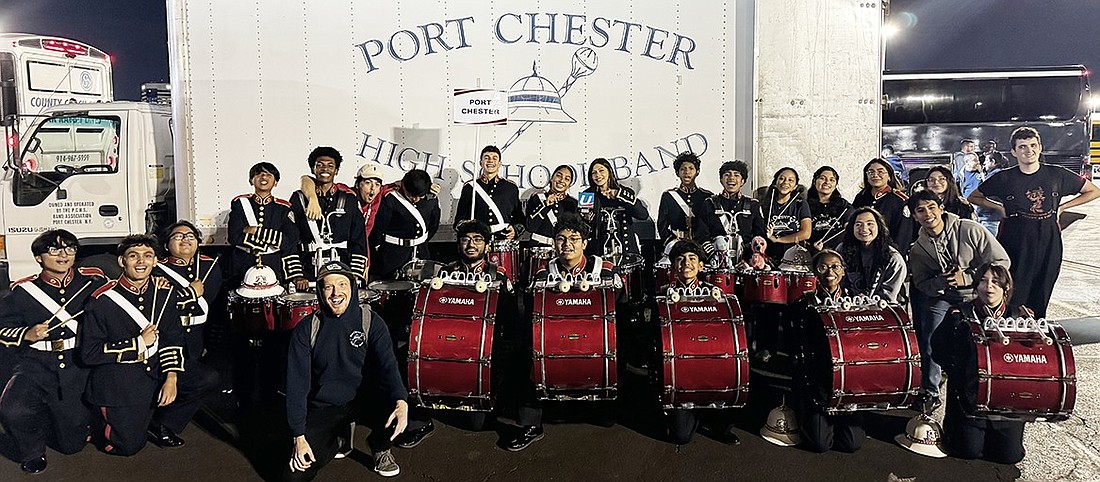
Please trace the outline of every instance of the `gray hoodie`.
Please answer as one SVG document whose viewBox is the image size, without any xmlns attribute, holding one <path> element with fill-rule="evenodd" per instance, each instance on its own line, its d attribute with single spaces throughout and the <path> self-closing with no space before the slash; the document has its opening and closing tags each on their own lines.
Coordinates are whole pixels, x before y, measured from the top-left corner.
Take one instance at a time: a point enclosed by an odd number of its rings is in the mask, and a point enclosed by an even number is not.
<svg viewBox="0 0 1100 482">
<path fill-rule="evenodd" d="M 994 263 L 1009 268 L 1010 262 L 1008 254 L 993 235 L 981 225 L 969 219 L 961 219 L 954 214 L 945 211 L 943 218 L 945 226 L 939 237 L 933 239 L 923 227 L 919 230 L 919 235 L 909 254 L 909 270 L 912 275 L 912 287 L 927 297 L 944 298 L 955 301 L 969 301 L 975 298 L 973 276 L 979 267 L 987 263 Z M 946 258 L 963 270 L 963 285 L 954 290 L 948 287 L 945 278 L 941 275 L 947 267 L 941 258 L 938 250 L 945 250 Z"/>
</svg>

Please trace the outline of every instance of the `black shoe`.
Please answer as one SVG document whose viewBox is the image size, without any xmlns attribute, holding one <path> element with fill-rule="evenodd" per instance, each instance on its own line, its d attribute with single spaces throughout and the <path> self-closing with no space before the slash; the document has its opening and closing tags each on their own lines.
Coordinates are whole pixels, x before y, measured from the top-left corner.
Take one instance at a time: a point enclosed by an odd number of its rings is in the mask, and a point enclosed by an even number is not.
<svg viewBox="0 0 1100 482">
<path fill-rule="evenodd" d="M 394 442 L 395 446 L 406 449 L 410 449 L 415 447 L 420 444 L 423 440 L 427 438 L 434 433 L 434 423 L 429 423 L 415 430 L 407 430 L 399 435 Z"/>
<path fill-rule="evenodd" d="M 149 441 L 163 448 L 173 448 L 183 446 L 185 441 L 168 428 L 159 425 L 157 426 L 150 426 L 147 433 Z"/>
<path fill-rule="evenodd" d="M 540 440 L 545 436 L 542 426 L 526 426 L 514 438 L 506 443 L 505 448 L 510 451 L 514 452 L 518 452 L 525 449 L 534 442 Z"/>
<path fill-rule="evenodd" d="M 22 471 L 28 474 L 37 474 L 43 472 L 47 467 L 47 462 L 45 456 L 43 455 L 35 459 L 22 463 L 21 466 Z"/>
<path fill-rule="evenodd" d="M 925 393 L 925 394 L 920 395 L 911 408 L 923 414 L 930 415 L 934 413 L 942 404 L 942 403 L 938 394 L 929 394 Z"/>
</svg>

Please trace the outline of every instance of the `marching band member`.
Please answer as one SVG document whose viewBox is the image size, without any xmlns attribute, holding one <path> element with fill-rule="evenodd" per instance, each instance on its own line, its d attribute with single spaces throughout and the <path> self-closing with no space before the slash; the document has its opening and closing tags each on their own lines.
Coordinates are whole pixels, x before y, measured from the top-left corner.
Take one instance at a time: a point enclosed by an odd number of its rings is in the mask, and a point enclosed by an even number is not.
<svg viewBox="0 0 1100 482">
<path fill-rule="evenodd" d="M 360 168 L 355 177 L 354 187 L 364 219 L 365 235 L 369 242 L 371 232 L 375 223 L 382 197 L 400 186 L 400 182 L 383 185 L 380 171 L 377 165 L 373 163 L 367 163 Z M 370 260 L 373 249 L 367 249 L 369 271 Z"/>
<path fill-rule="evenodd" d="M 657 221 L 657 233 L 660 239 L 666 244 L 675 239 L 693 239 L 700 223 L 695 217 L 695 206 L 701 205 L 705 199 L 709 198 L 713 193 L 696 185 L 696 179 L 699 173 L 700 159 L 694 153 L 684 152 L 676 156 L 673 165 L 681 184 L 677 187 L 666 191 L 662 194 L 659 207 Z"/>
<path fill-rule="evenodd" d="M 590 234 L 589 228 L 579 216 L 566 214 L 561 217 L 555 228 L 554 245 L 557 258 L 532 276 L 534 280 L 545 282 L 554 275 L 564 274 L 581 275 L 585 273 L 594 273 L 604 280 L 610 281 L 620 276 L 613 264 L 596 256 L 589 256 L 585 254 Z M 509 371 L 517 391 L 518 412 L 516 421 L 520 428 L 512 437 L 505 439 L 503 445 L 507 450 L 515 452 L 521 451 L 545 436 L 542 424 L 542 408 L 538 402 L 531 376 L 532 360 L 532 312 L 528 308 L 520 329 L 515 331 L 519 342 L 517 349 L 523 361 L 515 363 L 514 369 Z"/>
<path fill-rule="evenodd" d="M 514 182 L 500 177 L 499 172 L 501 165 L 501 152 L 496 146 L 488 145 L 483 148 L 480 156 L 481 175 L 465 184 L 462 188 L 456 213 L 455 224 L 462 220 L 474 219 L 487 223 L 497 239 L 518 239 L 524 228 L 523 209 L 519 200 L 519 188 Z"/>
<path fill-rule="evenodd" d="M 954 214 L 963 219 L 975 219 L 975 211 L 973 206 L 961 195 L 958 184 L 952 175 L 949 167 L 942 165 L 930 168 L 924 181 L 925 188 L 940 196 L 946 211 Z"/>
<path fill-rule="evenodd" d="M 1025 306 L 1011 303 L 1013 292 L 1013 282 L 1009 269 L 998 264 L 985 264 L 974 273 L 978 281 L 975 299 L 951 310 L 932 336 L 932 357 L 948 374 L 946 412 L 943 426 L 951 455 L 965 459 L 982 459 L 1004 464 L 1014 464 L 1022 460 L 1024 455 L 1023 437 L 1024 421 L 994 421 L 973 416 L 976 406 L 974 386 L 978 383 L 976 349 L 967 320 L 997 319 L 1007 317 L 1034 317 L 1034 313 Z"/>
<path fill-rule="evenodd" d="M 1009 256 L 996 238 L 976 222 L 944 211 L 942 201 L 934 192 L 923 189 L 908 199 L 907 207 L 921 227 L 918 237 L 909 253 L 909 269 L 912 275 L 911 285 L 913 289 L 912 300 L 914 324 L 921 354 L 922 400 L 926 413 L 939 406 L 939 389 L 941 370 L 931 357 L 931 336 L 942 321 L 951 306 L 972 301 L 975 296 L 974 286 L 975 274 L 982 265 L 989 263 L 1010 266 Z"/>
<path fill-rule="evenodd" d="M 765 205 L 765 216 L 767 229 L 766 236 L 768 243 L 766 253 L 769 258 L 777 261 L 782 259 L 787 250 L 796 244 L 809 239 L 812 232 L 812 220 L 809 208 L 804 198 L 797 171 L 789 167 L 782 167 L 773 175 L 773 181 L 766 191 L 766 198 L 761 200 Z"/>
<path fill-rule="evenodd" d="M 88 368 L 75 362 L 77 334 L 86 302 L 108 280 L 98 268 L 73 268 L 79 244 L 77 237 L 65 230 L 50 230 L 42 233 L 31 243 L 31 252 L 43 271 L 14 283 L 12 293 L 0 303 L 0 349 L 25 348 L 16 352 L 18 359 L 13 375 L 0 396 L 0 420 L 13 440 L 16 457 L 23 471 L 30 474 L 40 473 L 47 468 L 46 451 L 48 437 L 56 441 L 55 449 L 64 454 L 76 453 L 83 448 L 88 434 L 89 410 L 82 399 L 88 376 Z"/>
<path fill-rule="evenodd" d="M 299 237 L 303 247 L 300 253 L 303 272 L 291 279 L 299 291 L 307 290 L 316 269 L 314 259 L 319 253 L 325 258 L 324 252 L 334 249 L 340 260 L 350 265 L 361 281 L 365 281 L 367 272 L 367 247 L 363 217 L 358 209 L 358 199 L 346 186 L 334 184 L 342 161 L 342 155 L 333 147 L 317 147 L 309 154 L 308 163 L 315 178 L 314 188 L 310 194 L 300 189 L 292 195 L 291 200 L 294 217 L 298 225 Z M 307 210 L 315 196 L 321 212 L 320 218 L 314 220 L 307 217 Z"/>
<path fill-rule="evenodd" d="M 634 230 L 633 220 L 646 220 L 648 213 L 646 208 L 637 197 L 636 193 L 628 187 L 620 185 L 614 174 L 614 170 L 608 159 L 596 158 L 590 165 L 588 171 L 589 186 L 584 192 L 594 193 L 594 203 L 590 211 L 583 207 L 578 208 L 585 219 L 596 226 L 592 243 L 587 243 L 587 253 L 609 256 L 628 253 L 640 255 L 640 241 Z M 613 237 L 609 230 L 611 224 L 615 224 L 616 230 Z"/>
<path fill-rule="evenodd" d="M 706 253 L 700 245 L 690 240 L 682 240 L 672 247 L 669 255 L 676 278 L 673 282 L 660 288 L 658 294 L 665 294 L 670 290 L 678 288 L 705 290 L 715 289 L 714 285 L 703 280 L 699 276 L 706 268 L 705 264 L 707 259 Z M 678 445 L 689 443 L 699 424 L 695 411 L 684 409 L 673 409 L 666 412 L 668 419 L 668 434 L 671 442 Z M 725 430 L 725 436 L 730 438 L 730 443 L 739 443 L 739 439 L 729 430 Z"/>
<path fill-rule="evenodd" d="M 854 207 L 873 207 L 882 215 L 886 222 L 895 244 L 903 255 L 907 255 L 915 236 L 913 232 L 914 226 L 910 218 L 911 214 L 906 208 L 906 201 L 908 197 L 902 192 L 903 188 L 895 172 L 889 162 L 876 158 L 868 162 L 864 167 L 864 177 L 861 191 L 856 195 L 852 203 Z"/>
<path fill-rule="evenodd" d="M 387 192 L 379 203 L 377 216 L 370 234 L 370 243 L 375 253 L 374 261 L 369 269 L 373 279 L 394 279 L 398 270 L 414 257 L 418 250 L 420 258 L 431 258 L 425 243 L 435 235 L 439 227 L 441 214 L 437 197 L 430 192 L 431 186 L 430 176 L 425 170 L 413 169 L 406 173 L 397 189 Z"/>
<path fill-rule="evenodd" d="M 536 245 L 549 247 L 553 245 L 553 231 L 559 217 L 564 213 L 577 213 L 578 200 L 568 194 L 568 189 L 573 185 L 575 178 L 575 172 L 572 166 L 566 165 L 559 165 L 553 172 L 549 184 L 545 193 L 539 192 L 532 195 L 527 201 L 525 210 L 526 218 L 526 228 L 531 234 L 531 239 Z"/>
<path fill-rule="evenodd" d="M 812 218 L 812 231 L 808 243 L 815 252 L 826 248 L 835 249 L 841 243 L 841 235 L 851 215 L 851 204 L 841 194 L 837 188 L 839 176 L 835 169 L 829 166 L 822 166 L 815 171 L 812 183 L 806 193 L 807 202 Z"/>
<path fill-rule="evenodd" d="M 221 288 L 222 282 L 222 271 L 215 259 L 199 253 L 198 248 L 202 238 L 201 232 L 189 221 L 178 221 L 167 228 L 163 243 L 169 256 L 157 264 L 158 271 L 175 285 L 176 289 L 184 293 L 186 303 L 180 306 L 187 360 L 198 361 L 204 353 L 204 327 L 211 313 L 211 307 Z"/>
<path fill-rule="evenodd" d="M 228 242 L 237 249 L 232 250 L 231 260 L 232 284 L 239 284 L 248 268 L 260 263 L 270 267 L 275 271 L 281 282 L 302 276 L 302 267 L 298 252 L 299 236 L 290 202 L 274 197 L 271 192 L 279 182 L 280 174 L 276 166 L 268 162 L 261 162 L 252 166 L 249 171 L 250 182 L 254 189 L 253 193 L 240 195 L 233 199 L 228 220 Z"/>
<path fill-rule="evenodd" d="M 697 211 L 695 215 L 701 222 L 695 240 L 699 242 L 709 251 L 713 251 L 712 240 L 717 236 L 737 236 L 742 249 L 740 251 L 747 254 L 753 252 L 749 247 L 750 240 L 756 236 L 764 236 L 767 232 L 759 201 L 740 192 L 747 178 L 748 166 L 741 160 L 724 162 L 719 169 L 720 180 L 723 189 L 720 193 L 710 196 L 701 205 L 694 207 Z M 732 260 L 735 265 L 737 260 Z"/>
<path fill-rule="evenodd" d="M 852 291 L 858 295 L 877 296 L 892 303 L 904 303 L 901 298 L 903 286 L 907 278 L 907 268 L 905 259 L 894 245 L 883 217 L 872 207 L 863 207 L 855 210 L 843 231 L 844 237 L 839 249 L 847 266 L 847 282 Z"/>
<path fill-rule="evenodd" d="M 811 357 L 814 344 L 808 341 L 814 335 L 810 331 L 811 324 L 806 322 L 806 318 L 818 316 L 813 306 L 844 296 L 850 296 L 851 292 L 844 287 L 845 269 L 844 261 L 839 253 L 826 249 L 814 256 L 813 265 L 818 281 L 818 288 L 816 292 L 805 296 L 799 303 L 799 309 L 793 310 L 797 315 L 804 317 L 795 324 L 801 326 L 801 335 L 804 339 L 800 366 L 795 371 L 792 393 L 795 397 L 803 445 L 809 451 L 821 453 L 834 449 L 842 452 L 853 453 L 861 448 L 866 432 L 863 426 L 863 416 L 857 412 L 849 415 L 827 415 L 821 402 L 829 398 L 829 393 L 821 393 L 827 385 L 818 381 L 822 378 L 832 379 L 832 366 L 808 366 L 805 360 L 821 360 L 823 357 Z M 818 336 L 824 338 L 824 332 L 818 327 Z"/>
<path fill-rule="evenodd" d="M 200 406 L 204 396 L 217 387 L 216 373 L 186 359 L 179 307 L 186 296 L 166 281 L 152 276 L 156 261 L 157 240 L 148 235 L 130 235 L 121 241 L 118 248 L 122 276 L 99 289 L 88 304 L 79 335 L 80 357 L 92 368 L 87 389 L 87 400 L 99 411 L 93 422 L 93 438 L 104 452 L 115 455 L 132 455 L 143 449 L 147 438 L 162 447 L 182 446 L 185 440 L 176 435 L 184 429 Z"/>
<path fill-rule="evenodd" d="M 381 317 L 358 304 L 357 280 L 360 274 L 337 260 L 320 267 L 317 294 L 320 310 L 302 321 L 294 328 L 287 359 L 286 407 L 293 448 L 287 469 L 283 474 L 283 480 L 311 480 L 338 453 L 339 439 L 353 420 L 362 412 L 372 430 L 366 441 L 373 454 L 375 472 L 386 477 L 397 476 L 400 471 L 390 449 L 391 441 L 406 428 L 408 410 L 407 393 L 402 384 L 386 324 Z M 359 399 L 356 395 L 365 392 L 377 391 L 378 405 Z"/>
<path fill-rule="evenodd" d="M 491 238 L 491 232 L 486 224 L 477 220 L 466 220 L 458 223 L 455 227 L 459 259 L 444 266 L 442 270 L 450 272 L 481 273 L 490 273 L 495 281 L 500 281 L 507 292 L 512 288 L 506 284 L 505 271 L 487 260 L 486 256 L 488 242 Z"/>
</svg>

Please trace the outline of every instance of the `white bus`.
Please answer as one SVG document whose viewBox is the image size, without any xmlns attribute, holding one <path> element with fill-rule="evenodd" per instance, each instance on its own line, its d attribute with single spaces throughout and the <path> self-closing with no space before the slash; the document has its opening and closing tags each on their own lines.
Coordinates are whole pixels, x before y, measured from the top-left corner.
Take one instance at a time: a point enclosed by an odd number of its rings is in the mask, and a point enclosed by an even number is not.
<svg viewBox="0 0 1100 482">
<path fill-rule="evenodd" d="M 68 103 L 104 102 L 113 100 L 113 82 L 110 56 L 101 50 L 75 40 L 41 35 L 14 33 L 0 33 L 0 93 L 0 125 L 14 128 L 8 130 L 8 144 L 14 144 L 20 130 L 30 123 L 28 117 L 36 114 L 51 106 Z"/>
</svg>

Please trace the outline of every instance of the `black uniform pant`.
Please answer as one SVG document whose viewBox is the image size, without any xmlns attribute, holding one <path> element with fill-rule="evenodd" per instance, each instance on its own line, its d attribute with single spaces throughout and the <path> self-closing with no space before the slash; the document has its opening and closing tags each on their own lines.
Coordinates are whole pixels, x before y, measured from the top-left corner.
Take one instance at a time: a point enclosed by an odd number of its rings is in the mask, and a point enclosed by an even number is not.
<svg viewBox="0 0 1100 482">
<path fill-rule="evenodd" d="M 1056 282 L 1059 276 L 1063 255 L 1063 243 L 1060 229 L 1054 220 L 1029 220 L 1018 217 L 1009 217 L 1002 221 L 997 238 L 1011 259 L 1011 272 L 1015 287 L 1012 301 L 1016 304 L 1021 304 L 1033 310 L 1037 318 L 1044 318 Z"/>
<path fill-rule="evenodd" d="M 182 432 L 201 405 L 206 395 L 218 387 L 219 381 L 218 373 L 196 361 L 187 364 L 187 371 L 177 374 L 177 397 L 170 405 L 163 407 L 156 407 L 156 399 L 145 404 L 129 406 L 98 407 L 99 416 L 93 421 L 93 433 L 97 443 L 103 451 L 110 454 L 126 456 L 136 454 L 145 446 L 147 438 L 146 432 L 153 421 L 177 433 Z M 153 379 L 150 383 L 159 383 Z"/>
<path fill-rule="evenodd" d="M 800 431 L 803 438 L 803 447 L 813 452 L 821 453 L 831 450 L 835 450 L 848 453 L 853 453 L 860 449 L 866 436 L 866 432 L 863 426 L 863 416 L 859 413 L 848 415 L 828 415 L 805 403 L 800 411 Z"/>
<path fill-rule="evenodd" d="M 368 447 L 374 454 L 391 449 L 392 428 L 385 428 L 385 422 L 393 408 L 387 409 L 380 400 L 374 400 L 363 410 L 357 410 L 354 403 L 347 405 L 329 405 L 310 403 L 307 411 L 305 436 L 316 459 L 305 472 L 291 472 L 288 458 L 284 465 L 282 479 L 286 481 L 309 481 L 316 477 L 320 470 L 332 460 L 339 450 L 338 438 L 347 436 L 347 429 L 350 423 L 357 420 L 365 422 L 371 431 L 367 438 Z"/>
<path fill-rule="evenodd" d="M 87 441 L 90 411 L 81 399 L 82 389 L 61 391 L 56 373 L 22 371 L 17 369 L 0 396 L 0 420 L 15 442 L 16 455 L 21 463 L 32 460 L 45 454 L 47 445 L 47 437 L 52 434 L 56 442 L 56 449 L 65 455 L 79 452 Z"/>
<path fill-rule="evenodd" d="M 1023 444 L 1024 423 L 1016 421 L 993 421 L 965 416 L 954 401 L 949 398 L 944 423 L 945 438 L 952 456 L 963 459 L 981 459 L 1004 464 L 1015 464 L 1023 459 L 1025 452 Z"/>
</svg>

